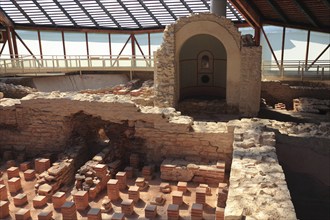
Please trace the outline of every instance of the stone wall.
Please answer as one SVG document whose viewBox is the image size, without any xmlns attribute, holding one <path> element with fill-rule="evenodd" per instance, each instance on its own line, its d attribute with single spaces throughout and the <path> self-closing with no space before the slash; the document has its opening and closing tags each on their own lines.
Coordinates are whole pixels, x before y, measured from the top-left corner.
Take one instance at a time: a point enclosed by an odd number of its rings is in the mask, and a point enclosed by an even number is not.
<svg viewBox="0 0 330 220">
<path fill-rule="evenodd" d="M 301 82 L 296 86 L 290 86 L 289 83 L 294 85 L 298 83 L 292 82 L 287 83 L 276 81 L 263 81 L 261 85 L 261 97 L 265 99 L 268 105 L 273 106 L 277 103 L 281 102 L 285 104 L 288 109 L 293 109 L 293 99 L 301 97 L 311 98 L 315 98 L 323 100 L 330 100 L 330 87 L 322 84 L 317 84 L 312 83 L 308 84 L 308 82 Z"/>
<path fill-rule="evenodd" d="M 160 164 L 165 157 L 176 156 L 189 159 L 193 158 L 201 160 L 225 160 L 230 168 L 232 148 L 232 128 L 227 127 L 226 123 L 196 123 L 190 117 L 182 116 L 172 108 L 139 107 L 125 97 L 114 95 L 102 95 L 52 92 L 54 93 L 40 93 L 32 94 L 21 100 L 2 99 L 0 103 L 0 150 L 25 150 L 29 156 L 48 151 L 57 152 L 63 150 L 75 129 L 72 118 L 78 112 L 100 118 L 105 122 L 122 124 L 126 122 L 132 131 L 129 135 L 132 141 L 127 147 L 127 151 L 135 151 L 144 155 L 148 161 Z"/>
<path fill-rule="evenodd" d="M 156 54 L 155 77 L 155 89 L 156 93 L 155 106 L 166 107 L 177 107 L 180 96 L 180 79 L 179 75 L 180 67 L 179 57 L 180 51 L 184 43 L 190 38 L 199 34 L 206 34 L 215 37 L 224 45 L 227 55 L 227 65 L 226 100 L 227 104 L 240 109 L 241 113 L 248 115 L 256 115 L 259 110 L 260 87 L 261 67 L 261 47 L 241 47 L 241 36 L 239 31 L 231 21 L 223 17 L 219 17 L 213 14 L 207 13 L 201 13 L 178 19 L 174 24 L 167 26 L 164 32 L 163 42 Z"/>
<path fill-rule="evenodd" d="M 279 164 L 275 147 L 275 133 L 266 129 L 263 123 L 256 120 L 245 119 L 240 121 L 234 131 L 233 158 L 230 176 L 230 184 L 227 205 L 225 209 L 225 219 L 229 220 L 250 219 L 279 219 L 292 220 L 297 219 L 294 207 L 292 203 L 290 193 L 288 189 L 282 168 Z"/>
</svg>

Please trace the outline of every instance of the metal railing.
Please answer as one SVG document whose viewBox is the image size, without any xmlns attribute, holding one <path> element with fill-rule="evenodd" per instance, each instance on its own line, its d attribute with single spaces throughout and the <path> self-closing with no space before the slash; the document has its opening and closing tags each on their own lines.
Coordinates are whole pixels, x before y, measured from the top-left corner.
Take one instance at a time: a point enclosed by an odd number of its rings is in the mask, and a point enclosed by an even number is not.
<svg viewBox="0 0 330 220">
<path fill-rule="evenodd" d="M 289 80 L 330 80 L 330 60 L 318 61 L 312 64 L 313 61 L 308 61 L 306 64 L 305 61 L 299 60 L 283 60 L 283 66 L 278 66 L 275 61 L 263 61 L 262 66 L 262 79 L 280 80 L 282 79 Z M 281 63 L 281 61 L 278 62 Z"/>
<path fill-rule="evenodd" d="M 110 56 L 96 56 L 46 56 L 40 57 L 24 56 L 20 56 L 17 58 L 12 59 L 8 58 L 0 58 L 0 76 L 10 76 L 20 74 L 20 75 L 37 73 L 57 73 L 61 72 L 66 73 L 70 72 L 93 71 L 111 71 L 115 70 L 128 71 L 154 71 L 154 61 L 153 57 L 139 56 L 114 55 Z"/>
</svg>

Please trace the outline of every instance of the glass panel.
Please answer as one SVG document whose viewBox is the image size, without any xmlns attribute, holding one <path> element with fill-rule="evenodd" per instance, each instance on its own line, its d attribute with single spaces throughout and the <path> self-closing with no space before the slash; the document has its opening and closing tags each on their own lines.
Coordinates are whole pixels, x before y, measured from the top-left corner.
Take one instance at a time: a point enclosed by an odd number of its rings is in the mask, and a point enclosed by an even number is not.
<svg viewBox="0 0 330 220">
<path fill-rule="evenodd" d="M 37 31 L 36 31 L 17 30 L 16 31 L 17 35 L 18 34 L 25 44 L 35 56 L 39 56 L 40 54 L 39 44 L 38 40 L 38 36 Z M 26 48 L 21 42 L 18 38 L 16 38 L 18 50 L 19 55 L 28 56 L 30 57 L 28 58 L 32 58 L 31 55 Z"/>
<path fill-rule="evenodd" d="M 40 33 L 42 44 L 42 50 L 44 57 L 44 59 L 48 57 L 49 58 L 51 58 L 47 56 L 61 56 L 61 58 L 64 54 L 63 50 L 62 37 L 61 32 L 55 32 L 45 31 L 41 31 Z"/>
</svg>

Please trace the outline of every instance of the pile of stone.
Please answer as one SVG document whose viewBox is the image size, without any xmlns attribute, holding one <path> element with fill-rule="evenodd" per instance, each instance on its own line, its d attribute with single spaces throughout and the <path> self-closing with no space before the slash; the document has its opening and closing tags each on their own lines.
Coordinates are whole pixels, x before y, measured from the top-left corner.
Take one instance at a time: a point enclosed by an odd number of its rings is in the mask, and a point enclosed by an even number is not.
<svg viewBox="0 0 330 220">
<path fill-rule="evenodd" d="M 299 98 L 293 100 L 293 105 L 294 111 L 300 112 L 304 112 L 322 114 L 330 114 L 330 100 L 323 100 L 311 98 Z"/>
<path fill-rule="evenodd" d="M 216 184 L 223 182 L 225 173 L 225 166 L 224 162 L 220 161 L 212 164 L 198 164 L 194 163 L 181 159 L 170 159 L 168 158 L 163 161 L 160 168 L 161 174 L 161 180 L 178 181 L 187 181 L 187 182 L 191 181 L 199 183 Z"/>
<path fill-rule="evenodd" d="M 37 92 L 37 90 L 33 88 L 27 87 L 20 85 L 9 84 L 3 83 L 0 82 L 0 99 L 4 97 L 9 98 L 15 98 L 19 99 L 25 97 L 25 96 L 34 92 Z"/>
<path fill-rule="evenodd" d="M 76 167 L 80 160 L 80 155 L 87 154 L 87 149 L 81 146 L 77 146 L 71 148 L 59 156 L 59 160 L 57 162 L 53 163 L 51 167 L 37 176 L 37 182 L 35 186 L 36 192 L 41 195 L 50 196 L 56 192 L 62 186 L 73 182 L 75 173 Z"/>
</svg>

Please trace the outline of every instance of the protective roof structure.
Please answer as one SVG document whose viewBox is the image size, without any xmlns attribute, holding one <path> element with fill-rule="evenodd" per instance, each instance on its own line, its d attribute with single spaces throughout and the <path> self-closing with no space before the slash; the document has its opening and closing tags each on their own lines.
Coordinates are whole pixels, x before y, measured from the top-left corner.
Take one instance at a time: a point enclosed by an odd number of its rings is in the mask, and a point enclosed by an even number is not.
<svg viewBox="0 0 330 220">
<path fill-rule="evenodd" d="M 173 22 L 180 17 L 188 15 L 192 13 L 207 12 L 210 10 L 210 0 L 0 0 L 0 22 L 9 22 L 17 26 L 34 26 L 87 28 L 128 30 L 151 29 L 160 29 Z M 325 32 L 330 32 L 330 0 L 227 0 L 227 17 L 237 24 L 248 24 L 255 27 L 267 24 L 320 31 Z"/>
<path fill-rule="evenodd" d="M 60 26 L 87 27 L 117 29 L 159 29 L 173 22 L 181 16 L 186 16 L 192 13 L 206 12 L 210 10 L 210 0 L 0 0 L 0 8 L 3 12 L 14 24 L 27 25 Z M 227 5 L 227 18 L 231 19 L 235 22 L 243 23 L 245 20 L 235 8 L 229 2 Z"/>
</svg>

